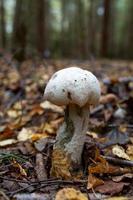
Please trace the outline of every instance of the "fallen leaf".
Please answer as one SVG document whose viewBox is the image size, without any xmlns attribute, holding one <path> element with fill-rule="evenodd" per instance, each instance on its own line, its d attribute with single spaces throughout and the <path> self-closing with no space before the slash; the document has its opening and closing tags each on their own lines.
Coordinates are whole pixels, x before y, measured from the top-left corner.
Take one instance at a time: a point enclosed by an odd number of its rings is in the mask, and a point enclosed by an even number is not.
<svg viewBox="0 0 133 200">
<path fill-rule="evenodd" d="M 50 134 L 55 134 L 55 130 L 54 129 L 51 125 L 52 124 L 46 123 L 45 123 L 42 128 L 43 132 L 46 132 Z"/>
<path fill-rule="evenodd" d="M 20 110 L 11 109 L 7 111 L 7 115 L 11 118 L 16 118 L 21 116 L 22 115 L 22 111 Z"/>
<path fill-rule="evenodd" d="M 132 196 L 131 198 L 125 197 L 121 197 L 123 196 L 119 197 L 121 196 L 117 197 L 111 197 L 104 200 L 132 200 Z"/>
<path fill-rule="evenodd" d="M 112 174 L 117 172 L 120 171 L 118 167 L 117 166 L 113 166 L 108 163 L 100 154 L 97 148 L 95 157 L 94 162 L 96 163 L 92 165 L 94 166 L 89 166 L 88 169 L 89 174 Z"/>
<path fill-rule="evenodd" d="M 53 104 L 48 101 L 45 101 L 41 103 L 40 106 L 44 109 L 49 109 L 53 111 L 53 112 L 62 113 L 64 112 L 64 110 L 61 106 L 57 106 Z"/>
<path fill-rule="evenodd" d="M 46 138 L 50 136 L 46 133 L 35 133 L 31 135 L 31 140 L 34 142 L 42 138 Z"/>
<path fill-rule="evenodd" d="M 89 174 L 88 179 L 87 188 L 88 190 L 96 187 L 97 186 L 104 184 L 104 181 L 103 180 L 96 177 L 91 174 Z"/>
<path fill-rule="evenodd" d="M 88 200 L 88 198 L 82 193 L 78 190 L 76 190 L 73 188 L 65 188 L 57 192 L 55 199 L 56 200 Z"/>
<path fill-rule="evenodd" d="M 19 169 L 20 174 L 23 176 L 27 176 L 27 174 L 25 170 L 17 161 L 13 159 L 13 163 L 12 161 L 14 167 L 18 169 Z"/>
<path fill-rule="evenodd" d="M 45 151 L 49 144 L 52 145 L 50 144 L 54 144 L 55 140 L 51 138 L 47 137 L 48 138 L 42 138 L 38 140 L 35 142 L 34 141 L 34 145 L 37 150 L 38 151 L 43 152 L 41 151 Z"/>
<path fill-rule="evenodd" d="M 98 137 L 98 134 L 94 132 L 90 131 L 89 130 L 86 134 L 90 136 L 95 139 L 99 138 Z"/>
<path fill-rule="evenodd" d="M 13 139 L 5 139 L 7 140 L 0 141 L 0 147 L 4 147 L 10 145 L 17 143 L 17 140 Z"/>
<path fill-rule="evenodd" d="M 112 149 L 112 153 L 116 156 L 120 158 L 127 159 L 125 160 L 130 160 L 130 158 L 126 153 L 123 147 L 119 146 L 120 145 L 115 145 Z"/>
<path fill-rule="evenodd" d="M 12 130 L 8 127 L 6 127 L 0 134 L 0 141 L 3 140 L 10 138 L 14 135 L 14 131 Z"/>
<path fill-rule="evenodd" d="M 122 108 L 118 108 L 114 113 L 114 117 L 120 119 L 124 119 L 126 116 L 126 111 Z"/>
<path fill-rule="evenodd" d="M 37 114 L 40 115 L 42 115 L 44 113 L 44 109 L 39 105 L 35 105 L 29 113 L 30 116 L 32 117 Z"/>
<path fill-rule="evenodd" d="M 52 161 L 51 176 L 61 178 L 67 179 L 71 179 L 72 177 L 71 178 L 70 167 L 70 162 L 65 153 L 66 152 L 64 152 L 60 149 L 55 149 L 53 150 Z"/>
<path fill-rule="evenodd" d="M 26 193 L 22 193 L 20 194 L 16 194 L 12 197 L 19 200 L 36 200 L 34 199 L 39 200 L 51 200 L 51 199 L 50 195 L 43 193 L 28 193 L 30 194 Z"/>
<path fill-rule="evenodd" d="M 113 195 L 118 193 L 122 191 L 124 186 L 126 186 L 130 184 L 128 183 L 121 182 L 117 183 L 112 181 L 105 181 L 104 184 L 96 187 L 95 190 L 96 191 L 101 193 Z"/>
<path fill-rule="evenodd" d="M 117 96 L 115 94 L 109 93 L 111 94 L 107 94 L 103 96 L 101 96 L 100 101 L 101 104 L 114 103 L 116 103 L 118 100 Z"/>
<path fill-rule="evenodd" d="M 127 147 L 126 153 L 127 153 L 131 160 L 133 160 L 133 145 L 130 145 L 130 143 Z"/>
<path fill-rule="evenodd" d="M 115 144 L 121 144 L 119 145 L 124 144 L 125 144 L 129 141 L 129 137 L 127 133 L 125 132 L 123 132 L 117 128 L 115 128 L 112 130 L 108 133 L 107 132 L 106 139 L 106 143 L 105 141 L 103 145 L 104 147 Z"/>
<path fill-rule="evenodd" d="M 112 177 L 112 180 L 115 182 L 119 182 L 126 178 L 131 179 L 133 178 L 133 174 L 129 173 L 124 174 L 119 176 Z"/>
<path fill-rule="evenodd" d="M 33 135 L 33 133 L 31 129 L 25 128 L 21 128 L 23 129 L 19 132 L 17 137 L 18 141 L 25 141 L 29 139 L 31 139 L 31 138 Z"/>
<path fill-rule="evenodd" d="M 25 141 L 31 139 L 29 140 L 35 141 L 40 140 L 38 139 L 49 137 L 48 133 L 44 132 L 45 133 L 37 133 L 32 131 L 31 129 L 27 128 L 21 128 L 23 129 L 19 132 L 17 137 L 18 141 Z"/>
</svg>

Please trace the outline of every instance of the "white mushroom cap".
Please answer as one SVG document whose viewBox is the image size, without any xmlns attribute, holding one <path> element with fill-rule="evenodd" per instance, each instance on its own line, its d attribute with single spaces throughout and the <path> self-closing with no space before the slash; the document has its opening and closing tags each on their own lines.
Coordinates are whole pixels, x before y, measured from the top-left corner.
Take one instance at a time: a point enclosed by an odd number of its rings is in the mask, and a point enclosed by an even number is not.
<svg viewBox="0 0 133 200">
<path fill-rule="evenodd" d="M 92 105 L 96 105 L 98 103 L 100 96 L 100 85 L 96 77 L 90 72 L 77 67 L 72 67 L 64 69 L 58 71 L 54 74 L 53 75 L 49 81 L 45 89 L 44 96 L 45 99 L 57 105 L 61 105 L 76 104 L 80 106 L 81 107 L 85 105 L 86 104 Z"/>
</svg>

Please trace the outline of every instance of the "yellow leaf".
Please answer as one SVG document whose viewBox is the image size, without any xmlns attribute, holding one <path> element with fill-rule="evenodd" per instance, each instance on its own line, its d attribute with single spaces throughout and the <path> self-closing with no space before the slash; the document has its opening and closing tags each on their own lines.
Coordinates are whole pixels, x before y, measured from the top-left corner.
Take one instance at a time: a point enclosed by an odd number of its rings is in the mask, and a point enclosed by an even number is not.
<svg viewBox="0 0 133 200">
<path fill-rule="evenodd" d="M 43 138 L 49 137 L 50 136 L 46 133 L 36 133 L 31 136 L 32 141 L 35 141 L 40 139 Z"/>
<path fill-rule="evenodd" d="M 46 123 L 45 123 L 43 127 L 43 132 L 49 132 L 47 133 L 51 134 L 55 133 L 54 129 L 50 124 Z"/>
<path fill-rule="evenodd" d="M 56 200 L 88 200 L 88 198 L 82 193 L 78 190 L 76 190 L 73 188 L 65 188 L 57 192 L 55 199 Z"/>
<path fill-rule="evenodd" d="M 7 112 L 8 116 L 12 118 L 16 118 L 22 115 L 22 111 L 20 110 L 10 109 L 12 110 L 8 110 Z"/>
<path fill-rule="evenodd" d="M 133 145 L 128 145 L 126 152 L 130 158 L 132 161 L 133 159 Z"/>
<path fill-rule="evenodd" d="M 22 168 L 22 166 L 15 160 L 13 160 L 13 166 L 19 169 L 21 175 L 23 176 L 27 176 L 27 174 L 24 168 Z"/>
<path fill-rule="evenodd" d="M 52 164 L 51 175 L 55 177 L 58 177 L 66 179 L 70 179 L 72 178 L 69 170 L 70 168 L 70 162 L 66 155 L 64 154 L 66 153 L 62 151 L 64 150 L 58 149 L 54 149 L 53 151 L 52 160 Z"/>
<path fill-rule="evenodd" d="M 123 197 L 112 197 L 105 199 L 106 200 L 131 200 L 133 198 Z"/>
</svg>

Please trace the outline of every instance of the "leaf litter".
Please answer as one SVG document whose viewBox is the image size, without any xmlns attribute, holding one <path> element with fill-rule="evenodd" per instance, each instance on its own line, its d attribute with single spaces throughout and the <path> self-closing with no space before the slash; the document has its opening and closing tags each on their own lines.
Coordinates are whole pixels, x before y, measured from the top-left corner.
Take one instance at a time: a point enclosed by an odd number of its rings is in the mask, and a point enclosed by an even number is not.
<svg viewBox="0 0 133 200">
<path fill-rule="evenodd" d="M 133 195 L 133 172 L 132 168 L 133 152 L 133 95 L 133 63 L 117 61 L 107 61 L 101 60 L 93 62 L 93 71 L 92 68 L 92 63 L 81 61 L 75 62 L 78 66 L 88 69 L 98 76 L 101 84 L 102 92 L 100 103 L 96 108 L 92 108 L 90 114 L 90 122 L 89 129 L 86 136 L 86 141 L 83 153 L 83 158 L 84 176 L 72 178 L 70 174 L 66 174 L 65 167 L 69 167 L 69 162 L 63 158 L 61 152 L 55 156 L 55 163 L 59 154 L 61 161 L 57 173 L 62 174 L 67 177 L 67 181 L 60 178 L 56 179 L 50 175 L 52 152 L 52 148 L 54 143 L 57 130 L 63 119 L 64 107 L 58 107 L 44 100 L 43 97 L 44 88 L 50 76 L 57 70 L 67 66 L 73 66 L 72 62 L 68 60 L 40 61 L 27 60 L 20 64 L 19 67 L 14 67 L 15 63 L 13 60 L 10 64 L 1 58 L 0 61 L 1 70 L 0 75 L 1 78 L 0 83 L 0 145 L 0 198 L 7 199 L 45 199 L 49 200 L 55 199 L 62 199 L 62 194 L 67 196 L 68 199 L 88 199 L 92 200 L 97 199 L 132 199 Z M 102 67 L 108 65 L 109 63 L 112 68 Z"/>
</svg>

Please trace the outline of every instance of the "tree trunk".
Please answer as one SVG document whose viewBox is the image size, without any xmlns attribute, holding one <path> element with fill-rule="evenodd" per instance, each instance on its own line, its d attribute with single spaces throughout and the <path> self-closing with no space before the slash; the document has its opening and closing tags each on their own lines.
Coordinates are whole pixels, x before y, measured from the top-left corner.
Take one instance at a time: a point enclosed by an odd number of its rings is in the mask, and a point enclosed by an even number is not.
<svg viewBox="0 0 133 200">
<path fill-rule="evenodd" d="M 67 40 L 68 40 L 66 36 L 66 32 L 67 32 L 66 30 L 65 23 L 69 22 L 66 20 L 68 20 L 67 17 L 67 7 L 68 3 L 67 0 L 63 0 L 65 1 L 61 1 L 61 10 L 62 8 L 61 13 L 62 11 L 61 15 L 62 13 L 61 28 L 61 53 L 63 57 L 68 56 L 68 44 Z"/>
<path fill-rule="evenodd" d="M 111 1 L 109 0 L 104 0 L 104 11 L 103 20 L 102 29 L 101 44 L 101 56 L 103 57 L 107 56 L 108 50 L 108 46 L 109 34 L 109 30 L 110 14 L 110 5 Z"/>
<path fill-rule="evenodd" d="M 14 53 L 14 59 L 15 57 L 18 61 L 22 61 L 25 57 L 26 42 L 27 32 L 27 28 L 23 13 L 25 13 L 22 11 L 25 11 L 25 7 L 23 6 L 26 6 L 25 2 L 22 0 L 16 0 L 16 4 L 15 11 L 13 27 L 13 28 L 12 45 Z"/>
<path fill-rule="evenodd" d="M 42 56 L 43 54 L 46 49 L 46 42 L 45 38 L 46 30 L 46 0 L 39 0 L 37 3 L 37 47 L 38 51 Z"/>
<path fill-rule="evenodd" d="M 6 34 L 5 19 L 5 13 L 4 4 L 4 0 L 0 0 L 0 17 L 1 31 L 1 40 L 2 48 L 5 48 L 6 46 Z"/>
<path fill-rule="evenodd" d="M 133 39 L 133 1 L 131 0 L 129 2 L 129 11 L 128 9 L 129 15 L 128 15 L 129 17 L 128 22 L 127 26 L 128 24 L 127 31 L 128 29 L 127 37 L 126 35 L 127 39 L 127 44 L 125 50 L 125 57 L 131 59 L 133 55 L 133 41 L 132 43 Z"/>
<path fill-rule="evenodd" d="M 92 0 L 90 0 L 89 16 L 88 31 L 88 39 L 89 37 L 88 42 L 88 51 L 90 55 L 91 56 L 95 55 L 95 41 L 94 43 L 95 39 L 96 32 L 95 25 L 95 18 L 94 14 L 95 10 L 95 6 L 94 3 L 96 3 Z"/>
</svg>

